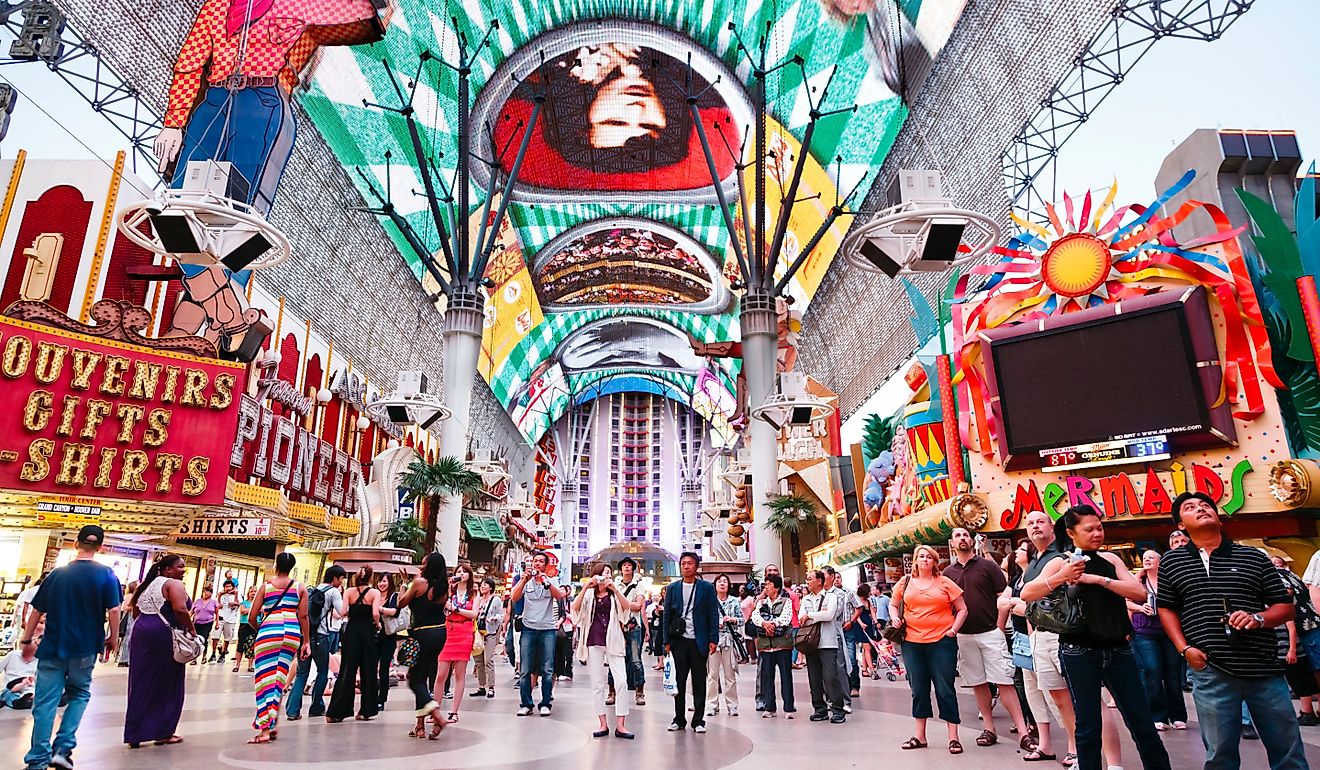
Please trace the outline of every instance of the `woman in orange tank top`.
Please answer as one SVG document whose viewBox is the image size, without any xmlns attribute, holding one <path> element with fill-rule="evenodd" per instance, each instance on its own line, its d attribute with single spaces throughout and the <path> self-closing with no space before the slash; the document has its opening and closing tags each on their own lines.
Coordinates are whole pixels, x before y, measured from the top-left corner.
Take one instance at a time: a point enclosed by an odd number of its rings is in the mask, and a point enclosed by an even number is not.
<svg viewBox="0 0 1320 770">
<path fill-rule="evenodd" d="M 957 732 L 960 719 L 954 684 L 958 650 L 956 635 L 968 615 L 961 590 L 954 582 L 940 574 L 938 555 L 931 546 L 921 545 L 914 552 L 911 574 L 903 578 L 895 588 L 891 602 L 893 625 L 904 629 L 903 655 L 908 671 L 908 680 L 912 696 L 912 712 L 915 722 L 915 735 L 900 746 L 906 750 L 923 749 L 927 747 L 926 725 L 932 716 L 931 687 L 934 686 L 940 719 L 947 723 L 950 754 L 960 754 L 963 750 Z"/>
</svg>

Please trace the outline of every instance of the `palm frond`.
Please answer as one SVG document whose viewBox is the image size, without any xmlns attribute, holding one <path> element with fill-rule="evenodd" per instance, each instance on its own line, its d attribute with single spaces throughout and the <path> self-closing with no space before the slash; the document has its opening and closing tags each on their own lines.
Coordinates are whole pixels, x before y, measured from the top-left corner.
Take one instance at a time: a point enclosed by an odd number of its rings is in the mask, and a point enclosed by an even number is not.
<svg viewBox="0 0 1320 770">
<path fill-rule="evenodd" d="M 772 497 L 766 502 L 767 514 L 760 523 L 763 528 L 782 537 L 800 532 L 808 526 L 817 524 L 816 519 L 817 505 L 808 497 L 797 493 Z"/>
</svg>

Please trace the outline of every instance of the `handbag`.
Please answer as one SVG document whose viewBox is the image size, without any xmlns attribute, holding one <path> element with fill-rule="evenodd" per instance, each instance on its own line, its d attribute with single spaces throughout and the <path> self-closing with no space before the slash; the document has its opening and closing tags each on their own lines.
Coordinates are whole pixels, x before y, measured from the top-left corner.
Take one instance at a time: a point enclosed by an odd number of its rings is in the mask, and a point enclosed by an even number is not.
<svg viewBox="0 0 1320 770">
<path fill-rule="evenodd" d="M 799 626 L 797 634 L 794 642 L 794 646 L 800 653 L 807 654 L 814 653 L 819 648 L 821 639 L 821 623 L 817 622 L 806 626 Z"/>
<path fill-rule="evenodd" d="M 382 632 L 386 635 L 395 635 L 407 629 L 411 623 L 411 612 L 409 607 L 397 608 L 397 593 L 391 598 L 396 600 L 395 604 L 396 614 L 391 617 L 386 617 L 382 619 Z"/>
<path fill-rule="evenodd" d="M 1076 633 L 1082 630 L 1085 622 L 1084 611 L 1079 597 L 1073 594 L 1068 585 L 1060 585 L 1045 597 L 1028 603 L 1025 617 L 1034 628 L 1060 634 Z"/>
<path fill-rule="evenodd" d="M 892 643 L 899 644 L 905 641 L 906 631 L 906 622 L 901 626 L 896 626 L 890 623 L 881 630 L 881 636 L 885 639 Z M 900 594 L 900 598 L 896 607 L 900 618 L 904 613 L 905 603 L 903 597 L 905 595 L 908 581 L 908 576 L 903 578 L 904 589 Z"/>
<path fill-rule="evenodd" d="M 494 600 L 493 596 L 486 603 L 480 616 L 473 620 L 473 627 L 474 631 L 471 657 L 475 658 L 485 653 L 486 648 L 484 628 L 485 628 L 485 621 L 489 613 L 490 606 Z"/>
<path fill-rule="evenodd" d="M 1011 653 L 1014 665 L 1025 670 L 1034 670 L 1034 660 L 1032 656 L 1032 645 L 1029 635 L 1013 630 L 1012 637 Z"/>
<path fill-rule="evenodd" d="M 416 638 L 408 637 L 401 642 L 396 655 L 396 660 L 400 666 L 409 667 L 413 666 L 416 662 L 420 651 L 420 643 Z"/>
<path fill-rule="evenodd" d="M 205 650 L 206 641 L 203 637 L 190 633 L 183 629 L 170 626 L 173 658 L 177 663 L 187 664 L 199 658 Z M 161 616 L 163 622 L 165 617 Z"/>
</svg>

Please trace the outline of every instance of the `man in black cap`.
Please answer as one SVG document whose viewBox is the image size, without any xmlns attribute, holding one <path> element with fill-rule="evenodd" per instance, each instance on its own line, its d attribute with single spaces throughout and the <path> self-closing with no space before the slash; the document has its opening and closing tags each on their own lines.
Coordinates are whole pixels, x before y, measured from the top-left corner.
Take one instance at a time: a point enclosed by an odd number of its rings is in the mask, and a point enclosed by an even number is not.
<svg viewBox="0 0 1320 770">
<path fill-rule="evenodd" d="M 49 767 L 73 770 L 71 755 L 76 745 L 76 733 L 89 700 L 92 671 L 98 655 L 105 661 L 117 651 L 120 607 L 122 596 L 119 581 L 110 569 L 93 559 L 104 543 L 105 533 L 99 526 L 87 525 L 78 532 L 76 556 L 72 562 L 51 572 L 32 600 L 32 609 L 21 635 L 20 644 L 30 644 L 39 622 L 45 621 L 45 632 L 36 653 L 38 661 L 30 750 L 24 758 L 28 770 L 44 770 Z M 51 738 L 58 705 L 67 691 L 68 702 L 52 747 Z"/>
</svg>

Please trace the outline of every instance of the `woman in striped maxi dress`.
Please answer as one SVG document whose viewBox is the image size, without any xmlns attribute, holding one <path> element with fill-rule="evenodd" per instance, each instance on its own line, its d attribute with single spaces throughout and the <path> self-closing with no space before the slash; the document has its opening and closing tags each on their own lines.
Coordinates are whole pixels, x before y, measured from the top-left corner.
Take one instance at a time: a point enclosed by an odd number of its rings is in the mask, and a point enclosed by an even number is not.
<svg viewBox="0 0 1320 770">
<path fill-rule="evenodd" d="M 279 713 L 295 654 L 306 660 L 310 655 L 306 592 L 290 575 L 296 561 L 291 553 L 279 553 L 275 561 L 275 577 L 264 584 L 259 601 L 254 602 L 248 617 L 248 623 L 256 627 L 260 618 L 254 646 L 256 703 L 256 715 L 252 726 L 259 733 L 247 742 L 253 744 L 267 743 L 277 738 Z"/>
</svg>

